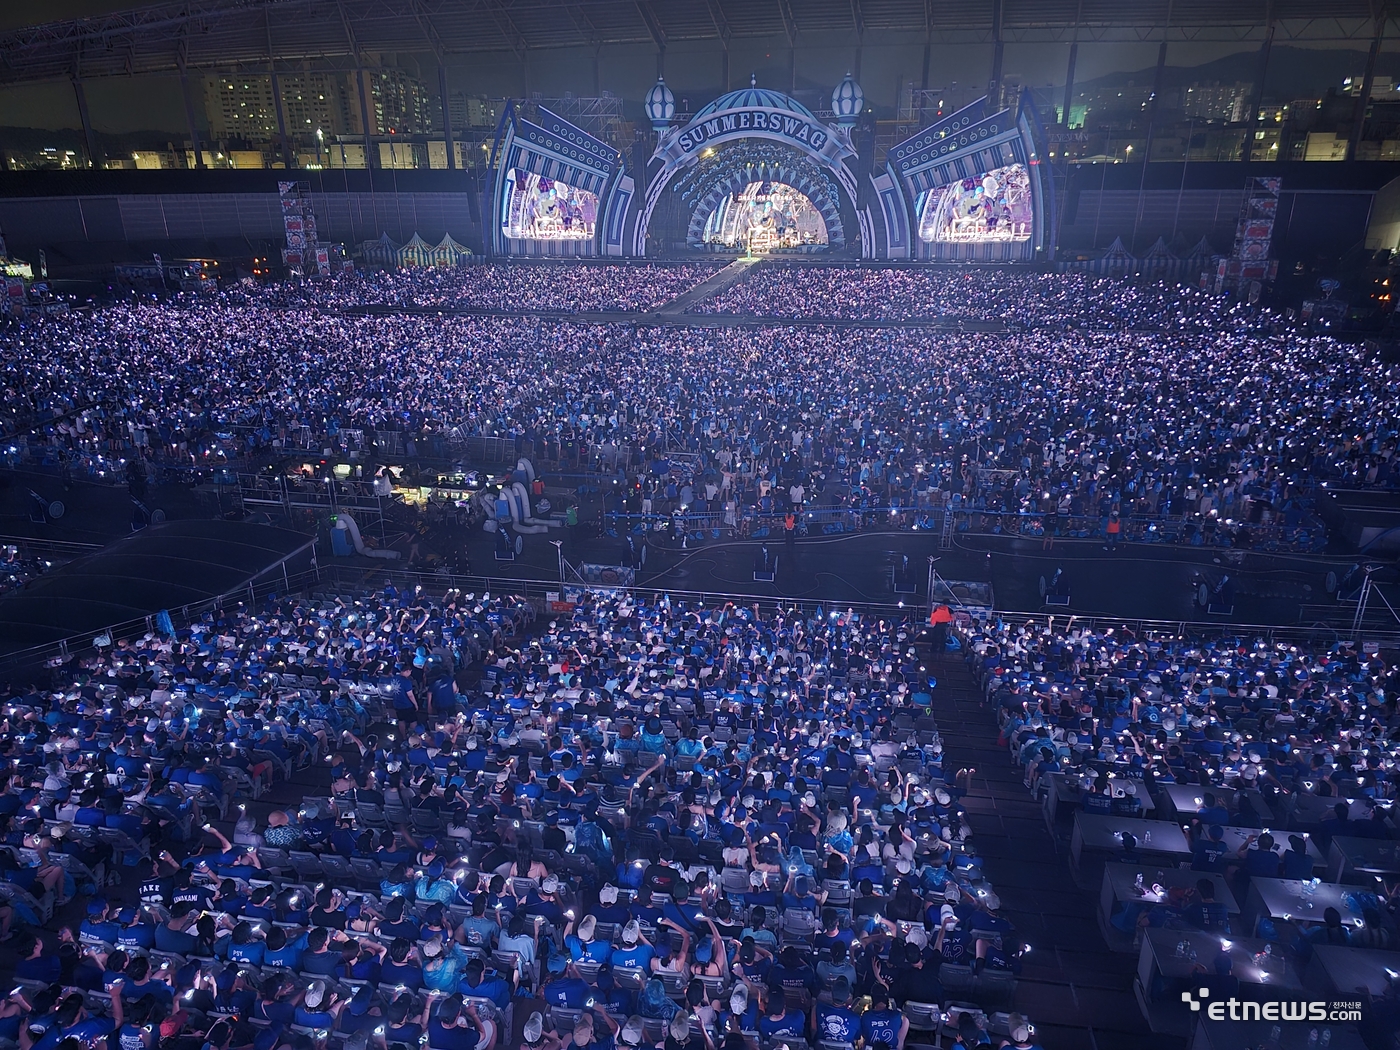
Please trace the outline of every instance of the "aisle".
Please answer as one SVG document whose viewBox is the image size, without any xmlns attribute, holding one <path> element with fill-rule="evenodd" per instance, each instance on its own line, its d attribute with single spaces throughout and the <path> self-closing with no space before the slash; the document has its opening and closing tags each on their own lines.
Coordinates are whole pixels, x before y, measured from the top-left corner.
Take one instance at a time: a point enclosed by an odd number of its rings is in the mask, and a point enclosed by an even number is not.
<svg viewBox="0 0 1400 1050">
<path fill-rule="evenodd" d="M 760 259 L 749 257 L 740 257 L 731 262 L 705 281 L 656 308 L 655 312 L 663 316 L 676 317 L 684 314 L 691 305 L 716 295 L 744 278 L 748 271 Z"/>
<path fill-rule="evenodd" d="M 1070 876 L 1066 841 L 1056 842 L 1047 830 L 1039 808 L 1023 785 L 1021 769 L 1012 766 L 1007 749 L 997 745 L 995 717 L 984 703 L 961 654 L 945 654 L 933 659 L 939 685 L 934 694 L 934 710 L 949 760 L 958 768 L 972 766 L 976 771 L 965 804 L 987 876 L 1002 900 L 1004 914 L 1032 947 L 1018 985 L 1016 1005 L 1035 1025 L 1046 1050 L 1182 1050 L 1179 1038 L 1152 1035 L 1141 1015 L 1131 986 L 1137 956 L 1109 952 L 1096 926 L 1096 895 L 1076 888 Z"/>
</svg>

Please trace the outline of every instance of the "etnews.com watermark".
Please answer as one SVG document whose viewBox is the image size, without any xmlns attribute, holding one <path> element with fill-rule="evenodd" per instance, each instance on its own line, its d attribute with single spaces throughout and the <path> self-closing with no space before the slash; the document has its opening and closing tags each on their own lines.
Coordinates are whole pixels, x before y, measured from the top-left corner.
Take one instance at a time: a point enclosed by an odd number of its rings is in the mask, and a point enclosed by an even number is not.
<svg viewBox="0 0 1400 1050">
<path fill-rule="evenodd" d="M 1188 1004 L 1192 1013 L 1204 1011 L 1211 1021 L 1263 1021 L 1358 1022 L 1362 1020 L 1362 1003 L 1358 1001 L 1246 1001 L 1233 998 L 1208 1002 L 1210 991 L 1206 987 L 1180 993 L 1182 1001 Z"/>
</svg>

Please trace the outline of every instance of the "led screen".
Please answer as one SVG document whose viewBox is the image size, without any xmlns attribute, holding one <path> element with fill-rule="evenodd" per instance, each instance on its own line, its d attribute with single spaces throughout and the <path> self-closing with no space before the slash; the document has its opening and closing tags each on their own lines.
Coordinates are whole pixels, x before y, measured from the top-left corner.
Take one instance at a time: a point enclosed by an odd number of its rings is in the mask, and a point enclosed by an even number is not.
<svg viewBox="0 0 1400 1050">
<path fill-rule="evenodd" d="M 1029 175 L 1026 166 L 1017 163 L 939 187 L 924 194 L 920 207 L 919 238 L 926 242 L 957 243 L 999 241 L 1026 241 L 1032 236 L 1033 211 Z"/>
<path fill-rule="evenodd" d="M 806 195 L 786 184 L 768 181 L 749 183 L 743 190 L 725 197 L 708 218 L 702 238 L 703 243 L 735 248 L 746 248 L 755 252 L 829 244 L 824 218 Z"/>
<path fill-rule="evenodd" d="M 595 233 L 598 211 L 598 199 L 595 194 L 521 169 L 514 169 L 507 174 L 507 192 L 504 196 L 504 212 L 501 223 L 507 237 L 518 239 L 558 241 L 591 239 Z"/>
</svg>

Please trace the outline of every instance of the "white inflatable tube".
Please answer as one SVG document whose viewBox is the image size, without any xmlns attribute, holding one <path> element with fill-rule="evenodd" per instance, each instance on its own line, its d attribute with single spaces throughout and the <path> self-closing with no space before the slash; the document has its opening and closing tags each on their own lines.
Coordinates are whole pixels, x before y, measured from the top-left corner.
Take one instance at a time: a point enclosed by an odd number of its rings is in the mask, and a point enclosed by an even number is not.
<svg viewBox="0 0 1400 1050">
<path fill-rule="evenodd" d="M 501 493 L 508 504 L 512 521 L 512 527 L 518 534 L 533 534 L 548 533 L 548 527 L 541 524 L 530 523 L 528 517 L 528 500 L 524 498 L 524 487 L 518 484 L 511 486 L 503 486 Z"/>
<path fill-rule="evenodd" d="M 516 470 L 524 472 L 527 478 L 528 482 L 533 483 L 536 478 L 536 475 L 532 463 L 529 459 L 523 457 L 517 460 Z"/>
<path fill-rule="evenodd" d="M 510 487 L 515 493 L 521 507 L 523 520 L 525 524 L 532 526 L 541 526 L 547 529 L 560 524 L 546 519 L 539 519 L 531 516 L 528 491 L 522 483 L 516 482 Z"/>
<path fill-rule="evenodd" d="M 364 544 L 356 522 L 349 514 L 339 512 L 336 519 L 345 523 L 350 535 L 355 551 L 363 556 L 391 560 L 400 558 L 400 552 L 390 549 L 369 549 Z"/>
</svg>

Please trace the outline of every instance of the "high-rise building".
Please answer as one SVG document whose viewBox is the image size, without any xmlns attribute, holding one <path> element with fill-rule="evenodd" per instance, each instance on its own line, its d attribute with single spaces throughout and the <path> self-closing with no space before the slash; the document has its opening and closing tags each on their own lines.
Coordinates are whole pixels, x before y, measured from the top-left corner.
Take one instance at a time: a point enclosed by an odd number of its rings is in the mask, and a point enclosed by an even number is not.
<svg viewBox="0 0 1400 1050">
<path fill-rule="evenodd" d="M 207 76 L 204 83 L 205 109 L 211 136 L 216 141 L 239 139 L 255 142 L 268 142 L 276 135 L 278 127 L 270 76 L 258 74 Z"/>
<path fill-rule="evenodd" d="M 310 72 L 306 73 L 283 74 L 279 78 L 287 132 L 294 138 L 312 135 L 319 129 L 326 136 L 351 134 L 352 130 L 350 85 L 344 75 L 327 73 Z"/>
<path fill-rule="evenodd" d="M 397 69 L 383 68 L 365 71 L 366 87 L 373 116 L 369 124 L 373 135 L 416 135 L 441 130 L 440 114 L 435 114 L 436 119 L 431 118 L 428 95 L 421 81 Z"/>
<path fill-rule="evenodd" d="M 453 128 L 482 127 L 494 127 L 498 121 L 500 110 L 497 100 L 469 95 L 462 92 L 450 92 L 449 97 L 449 113 Z"/>
<path fill-rule="evenodd" d="M 323 72 L 290 72 L 278 74 L 286 132 L 292 139 L 302 139 L 320 130 L 326 137 L 364 135 L 358 87 L 354 74 Z M 209 76 L 204 82 L 205 110 L 213 140 L 238 139 L 263 143 L 272 141 L 279 131 L 270 76 L 263 74 Z M 420 81 L 396 69 L 366 70 L 365 85 L 373 118 L 369 123 L 372 135 L 415 135 L 439 130 L 426 90 Z"/>
<path fill-rule="evenodd" d="M 1253 89 L 1252 84 L 1243 82 L 1224 83 L 1212 81 L 1191 83 L 1182 93 L 1182 111 L 1185 116 L 1198 119 L 1240 122 L 1248 118 Z"/>
</svg>

